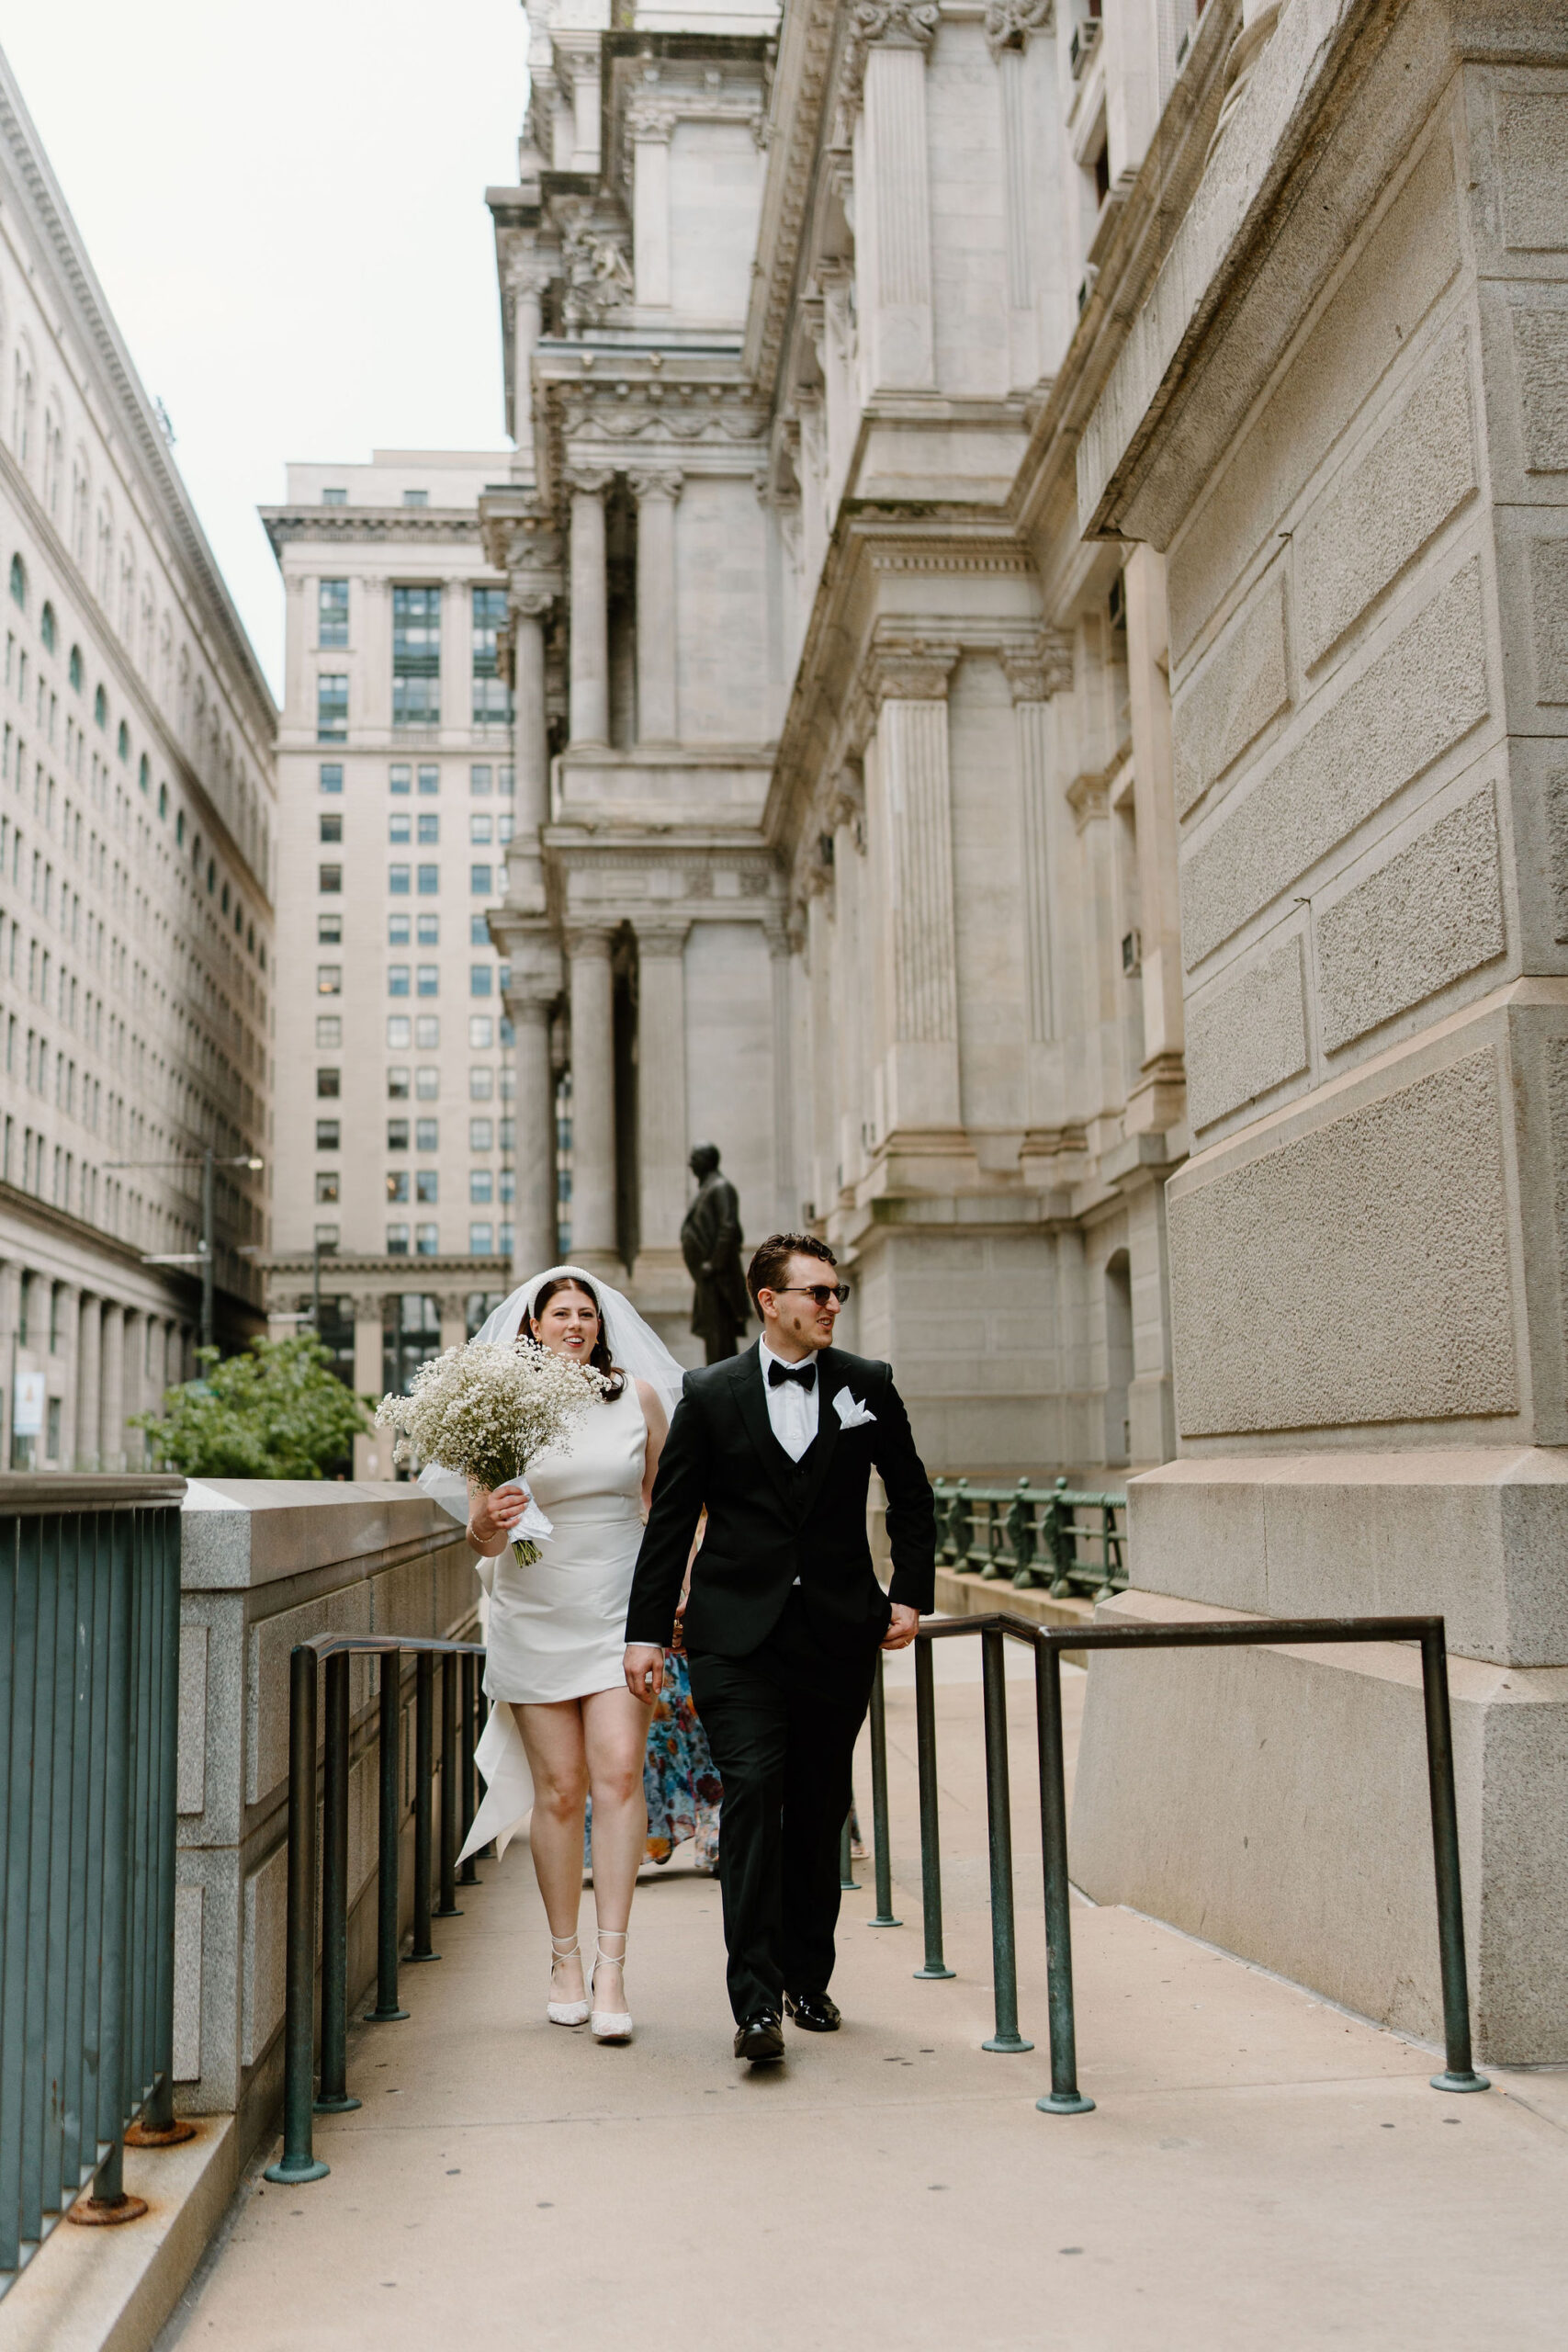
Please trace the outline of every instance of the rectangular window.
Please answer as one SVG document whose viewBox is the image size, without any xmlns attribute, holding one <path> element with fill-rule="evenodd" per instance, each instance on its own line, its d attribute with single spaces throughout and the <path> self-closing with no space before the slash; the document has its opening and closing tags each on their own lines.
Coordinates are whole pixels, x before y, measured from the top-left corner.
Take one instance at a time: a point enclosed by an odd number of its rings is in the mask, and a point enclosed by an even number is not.
<svg viewBox="0 0 1568 2352">
<path fill-rule="evenodd" d="M 507 1222 L 502 1222 L 498 1227 L 497 1239 L 497 1254 L 510 1258 L 514 1251 L 514 1227 Z"/>
<path fill-rule="evenodd" d="M 338 1171 L 318 1171 L 315 1178 L 315 1200 L 317 1204 L 336 1204 L 339 1201 L 340 1178 Z"/>
<path fill-rule="evenodd" d="M 317 1223 L 314 1227 L 313 1240 L 320 1245 L 322 1250 L 334 1252 L 339 1249 L 341 1228 L 336 1223 Z"/>
<path fill-rule="evenodd" d="M 417 938 L 420 945 L 433 947 L 439 945 L 439 914 L 433 912 L 421 912 L 417 921 Z"/>
<path fill-rule="evenodd" d="M 499 1091 L 503 1102 L 514 1099 L 516 1089 L 516 1073 L 514 1064 L 506 1064 L 501 1069 Z"/>
<path fill-rule="evenodd" d="M 342 1018 L 336 1015 L 323 1015 L 317 1018 L 315 1025 L 315 1042 L 318 1049 L 333 1050 L 340 1048 L 342 1044 Z"/>
<path fill-rule="evenodd" d="M 499 1148 L 504 1153 L 513 1151 L 515 1147 L 515 1120 L 511 1117 L 503 1117 L 499 1122 L 497 1141 Z"/>
<path fill-rule="evenodd" d="M 404 488 L 401 496 L 401 502 L 404 508 L 411 509 L 423 509 L 429 505 L 429 489 L 418 488 Z"/>
<path fill-rule="evenodd" d="M 439 866 L 434 864 L 421 864 L 418 869 L 418 890 L 421 895 L 439 895 Z"/>
<path fill-rule="evenodd" d="M 502 1167 L 499 1172 L 498 1184 L 498 1198 L 504 1205 L 513 1203 L 515 1196 L 515 1172 L 510 1168 Z"/>
<path fill-rule="evenodd" d="M 321 763 L 319 769 L 319 789 L 321 794 L 327 796 L 341 796 L 344 790 L 344 771 L 342 763 Z"/>
<path fill-rule="evenodd" d="M 440 1096 L 440 1068 L 434 1065 L 421 1065 L 415 1072 L 415 1094 L 419 1101 L 438 1101 Z"/>
<path fill-rule="evenodd" d="M 496 789 L 499 795 L 504 797 L 512 797 L 514 794 L 514 768 L 511 765 L 502 765 L 497 769 Z"/>
<path fill-rule="evenodd" d="M 490 812 L 475 812 L 470 815 L 469 825 L 469 838 L 471 845 L 490 847 L 492 840 L 492 820 Z"/>
<path fill-rule="evenodd" d="M 436 1205 L 439 1199 L 439 1177 L 437 1170 L 422 1169 L 416 1171 L 415 1182 L 415 1199 L 417 1204 L 423 1205 Z"/>
<path fill-rule="evenodd" d="M 387 1090 L 389 1100 L 404 1101 L 409 1100 L 410 1087 L 410 1073 L 407 1067 L 389 1066 L 387 1073 Z"/>
<path fill-rule="evenodd" d="M 415 1239 L 415 1254 L 424 1257 L 433 1257 L 439 1254 L 439 1228 L 435 1223 L 423 1223 L 416 1227 Z"/>
<path fill-rule="evenodd" d="M 493 1122 L 488 1117 L 470 1118 L 469 1128 L 469 1149 L 475 1153 L 487 1153 L 493 1148 Z"/>
<path fill-rule="evenodd" d="M 316 989 L 319 996 L 334 996 L 342 994 L 342 965 L 318 965 Z"/>
<path fill-rule="evenodd" d="M 388 919 L 388 943 L 389 946 L 405 947 L 410 944 L 411 931 L 411 920 L 407 912 L 390 912 Z"/>
<path fill-rule="evenodd" d="M 321 579 L 318 583 L 318 644 L 321 650 L 345 648 L 348 644 L 348 582 L 346 579 Z"/>
<path fill-rule="evenodd" d="M 437 996 L 439 989 L 439 968 L 436 965 L 422 964 L 417 967 L 416 985 L 418 996 L 427 998 Z"/>
<path fill-rule="evenodd" d="M 468 1025 L 470 1049 L 487 1050 L 491 1047 L 493 1041 L 493 1022 L 489 1015 L 471 1015 Z"/>
<path fill-rule="evenodd" d="M 488 865 L 474 864 L 470 867 L 470 894 L 488 898 L 491 893 L 491 867 Z"/>
<path fill-rule="evenodd" d="M 477 587 L 472 590 L 472 722 L 476 727 L 508 724 L 512 715 L 512 697 L 499 667 L 498 633 L 507 618 L 507 593 L 504 588 Z"/>
<path fill-rule="evenodd" d="M 493 1227 L 489 1221 L 470 1222 L 468 1230 L 469 1236 L 468 1247 L 470 1255 L 487 1256 L 493 1253 Z"/>
<path fill-rule="evenodd" d="M 434 764 L 421 764 L 418 769 L 418 792 L 423 797 L 435 797 L 439 792 L 440 768 Z"/>
<path fill-rule="evenodd" d="M 491 1170 L 487 1168 L 470 1169 L 468 1193 L 470 1204 L 491 1205 L 493 1196 L 493 1181 Z"/>
<path fill-rule="evenodd" d="M 440 716 L 440 613 L 441 593 L 439 586 L 393 586 L 393 726 L 437 726 Z"/>
<path fill-rule="evenodd" d="M 410 813 L 405 811 L 389 811 L 388 838 L 390 842 L 396 844 L 410 843 L 412 836 Z"/>
<path fill-rule="evenodd" d="M 411 1022 L 407 1015 L 390 1015 L 387 1023 L 387 1044 L 389 1050 L 406 1050 L 411 1043 Z"/>
<path fill-rule="evenodd" d="M 388 992 L 390 997 L 406 998 L 410 993 L 410 967 L 405 964 L 395 964 L 388 967 Z"/>
<path fill-rule="evenodd" d="M 409 895 L 411 879 L 411 866 L 406 864 L 389 864 L 388 870 L 388 888 L 389 895 Z"/>
<path fill-rule="evenodd" d="M 470 765 L 470 793 L 473 797 L 489 797 L 492 789 L 492 767 L 488 764 Z"/>
<path fill-rule="evenodd" d="M 318 868 L 318 888 L 321 894 L 342 894 L 342 865 L 323 865 Z"/>
<path fill-rule="evenodd" d="M 340 946 L 343 940 L 343 918 L 341 912 L 319 913 L 317 920 L 317 946 Z"/>
<path fill-rule="evenodd" d="M 389 1256 L 409 1254 L 410 1228 L 406 1223 L 388 1224 L 386 1230 L 386 1254 Z"/>
<path fill-rule="evenodd" d="M 322 1066 L 316 1069 L 316 1094 L 318 1100 L 335 1100 L 341 1097 L 341 1071 L 339 1068 Z"/>
<path fill-rule="evenodd" d="M 416 1148 L 421 1153 L 434 1153 L 438 1150 L 438 1121 L 434 1118 L 422 1117 L 415 1122 Z"/>
<path fill-rule="evenodd" d="M 388 1119 L 387 1131 L 387 1148 L 389 1152 L 405 1151 L 409 1148 L 410 1125 L 407 1117 L 392 1117 Z"/>
<path fill-rule="evenodd" d="M 421 1051 L 433 1051 L 440 1046 L 440 1024 L 438 1016 L 426 1014 L 417 1017 L 415 1042 Z"/>
<path fill-rule="evenodd" d="M 408 796 L 412 788 L 412 767 L 406 763 L 391 763 L 389 772 L 389 786 L 390 793 L 396 796 Z"/>
<path fill-rule="evenodd" d="M 316 1122 L 316 1150 L 338 1151 L 341 1148 L 341 1131 L 340 1123 L 336 1118 L 325 1119 L 319 1118 Z"/>
<path fill-rule="evenodd" d="M 388 1204 L 406 1204 L 410 1198 L 409 1177 L 407 1170 L 388 1171 L 385 1182 Z"/>
<path fill-rule="evenodd" d="M 319 673 L 317 680 L 317 741 L 325 743 L 347 741 L 348 681 L 345 673 Z"/>
<path fill-rule="evenodd" d="M 496 835 L 497 844 L 504 846 L 513 839 L 513 824 L 512 814 L 508 811 L 498 812 Z"/>
<path fill-rule="evenodd" d="M 500 1017 L 498 1024 L 498 1038 L 500 1046 L 503 1048 L 512 1048 L 515 1043 L 514 1027 L 510 1016 L 503 1012 Z"/>
<path fill-rule="evenodd" d="M 321 504 L 326 507 L 342 507 L 346 505 L 347 500 L 346 487 L 324 487 L 321 492 Z"/>
<path fill-rule="evenodd" d="M 471 1067 L 469 1074 L 469 1099 L 475 1101 L 491 1101 L 494 1093 L 493 1070 L 486 1066 Z"/>
<path fill-rule="evenodd" d="M 420 812 L 418 819 L 418 841 L 423 845 L 436 845 L 439 841 L 439 812 Z"/>
<path fill-rule="evenodd" d="M 470 944 L 475 946 L 487 947 L 491 944 L 487 916 L 483 912 L 470 915 Z"/>
<path fill-rule="evenodd" d="M 470 966 L 469 992 L 472 998 L 490 998 L 492 990 L 493 966 L 475 964 Z"/>
</svg>

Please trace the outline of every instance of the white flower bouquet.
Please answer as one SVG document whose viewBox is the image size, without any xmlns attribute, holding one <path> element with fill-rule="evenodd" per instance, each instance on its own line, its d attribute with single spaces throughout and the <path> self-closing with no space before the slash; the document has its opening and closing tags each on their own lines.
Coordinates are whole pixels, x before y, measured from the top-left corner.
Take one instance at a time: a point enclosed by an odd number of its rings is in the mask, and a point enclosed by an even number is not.
<svg viewBox="0 0 1568 2352">
<path fill-rule="evenodd" d="M 528 1462 L 547 1447 L 569 1442 L 575 1424 L 591 1404 L 606 1394 L 608 1384 L 599 1371 L 527 1340 L 487 1343 L 475 1340 L 432 1360 L 412 1377 L 408 1394 L 384 1396 L 375 1417 L 377 1425 L 400 1431 L 394 1453 L 399 1464 L 434 1464 L 491 1491 L 523 1479 Z M 538 1546 L 526 1532 L 513 1547 L 521 1565 L 530 1565 L 539 1557 Z M 524 1526 L 548 1535 L 549 1523 L 532 1503 Z"/>
</svg>

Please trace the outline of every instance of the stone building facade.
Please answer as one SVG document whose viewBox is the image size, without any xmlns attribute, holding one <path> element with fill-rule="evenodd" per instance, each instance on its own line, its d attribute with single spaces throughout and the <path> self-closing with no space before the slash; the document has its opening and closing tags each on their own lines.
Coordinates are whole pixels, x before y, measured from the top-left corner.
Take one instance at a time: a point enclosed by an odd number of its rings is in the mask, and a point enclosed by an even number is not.
<svg viewBox="0 0 1568 2352">
<path fill-rule="evenodd" d="M 0 1456 L 5 1467 L 121 1468 L 142 1460 L 142 1437 L 125 1423 L 188 1372 L 197 1317 L 196 1272 L 154 1262 L 194 1254 L 201 1238 L 199 1158 L 265 1162 L 271 1153 L 273 911 L 276 851 L 272 699 L 169 453 L 165 422 L 141 387 L 9 70 L 0 59 L 0 557 L 5 636 L 0 780 Z M 221 1165 L 216 1173 L 214 1270 L 219 1337 L 231 1346 L 262 1323 L 255 1259 L 270 1243 L 265 1169 Z"/>
<path fill-rule="evenodd" d="M 506 333 L 511 480 L 480 501 L 488 550 L 510 582 L 519 809 L 498 934 L 511 974 L 520 1105 L 548 1106 L 564 1059 L 573 1087 L 572 1250 L 631 1283 L 640 1304 L 679 1340 L 690 1295 L 675 1248 L 692 1141 L 718 1142 L 751 1233 L 805 1221 L 830 1238 L 855 1285 L 850 1343 L 896 1361 L 929 1460 L 944 1470 L 1126 1469 L 1174 1451 L 1163 1181 L 1188 1148 L 1163 582 L 1156 559 L 1082 538 L 1073 485 L 1076 439 L 1121 346 L 1120 277 L 1148 264 L 1150 218 L 1128 205 L 1194 45 L 1220 39 L 1175 0 L 1102 19 L 1040 0 L 980 5 L 654 9 L 531 5 L 533 96 L 515 187 L 491 190 Z M 557 1238 L 548 1120 L 519 1115 L 517 1261 L 541 1263 Z"/>
</svg>

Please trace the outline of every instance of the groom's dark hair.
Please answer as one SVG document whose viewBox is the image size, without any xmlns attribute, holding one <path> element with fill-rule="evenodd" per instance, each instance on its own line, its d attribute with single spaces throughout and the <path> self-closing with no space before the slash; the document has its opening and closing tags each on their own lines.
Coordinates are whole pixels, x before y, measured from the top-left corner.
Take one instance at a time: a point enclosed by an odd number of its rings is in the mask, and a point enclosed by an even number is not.
<svg viewBox="0 0 1568 2352">
<path fill-rule="evenodd" d="M 815 1258 L 836 1269 L 838 1261 L 826 1242 L 811 1233 L 783 1232 L 771 1235 L 756 1249 L 747 1272 L 747 1288 L 760 1315 L 759 1293 L 763 1288 L 777 1289 L 792 1258 L 796 1253 Z"/>
</svg>

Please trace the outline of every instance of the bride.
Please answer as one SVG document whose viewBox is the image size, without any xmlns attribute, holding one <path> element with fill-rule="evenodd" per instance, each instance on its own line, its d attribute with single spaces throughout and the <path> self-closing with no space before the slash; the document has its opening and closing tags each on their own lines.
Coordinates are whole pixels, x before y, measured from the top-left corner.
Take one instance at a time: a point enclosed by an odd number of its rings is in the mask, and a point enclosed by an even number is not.
<svg viewBox="0 0 1568 2352">
<path fill-rule="evenodd" d="M 644 1518 L 683 1371 L 621 1294 L 576 1267 L 551 1267 L 513 1294 L 479 1330 L 481 1341 L 524 1337 L 604 1374 L 610 1384 L 561 1444 L 543 1450 L 527 1464 L 525 1482 L 468 1493 L 468 1540 L 484 1564 L 491 1561 L 485 1688 L 493 1708 L 477 1756 L 488 1790 L 464 1847 L 465 1857 L 495 1838 L 502 1851 L 532 1804 L 531 1850 L 552 1939 L 549 2020 L 572 2027 L 590 2019 L 596 2041 L 624 2042 L 632 2037 L 623 1976 L 630 1905 L 647 1831 L 643 1775 L 650 1708 L 627 1690 L 623 1667 L 626 1608 Z M 585 1984 L 578 1936 L 586 1796 L 591 1795 L 596 1955 Z M 533 1566 L 519 1566 L 511 1539 L 533 1498 L 551 1525 Z"/>
</svg>

